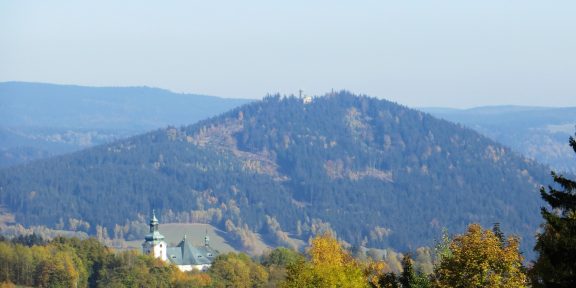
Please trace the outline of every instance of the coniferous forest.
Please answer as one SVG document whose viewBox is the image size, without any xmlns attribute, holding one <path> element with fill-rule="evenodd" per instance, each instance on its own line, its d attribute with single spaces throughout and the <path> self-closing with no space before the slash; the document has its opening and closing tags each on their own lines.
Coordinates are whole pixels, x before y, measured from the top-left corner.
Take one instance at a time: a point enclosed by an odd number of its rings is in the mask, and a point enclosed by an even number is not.
<svg viewBox="0 0 576 288">
<path fill-rule="evenodd" d="M 0 171 L 0 205 L 24 225 L 44 225 L 54 228 L 112 235 L 120 226 L 126 239 L 141 239 L 142 231 L 135 223 L 143 223 L 152 209 L 159 211 L 163 222 L 207 222 L 233 235 L 244 250 L 251 250 L 250 235 L 256 233 L 272 246 L 299 247 L 298 240 L 306 241 L 320 232 L 330 231 L 351 245 L 403 250 L 432 245 L 443 229 L 462 231 L 472 222 L 488 227 L 499 222 L 503 229 L 520 237 L 524 255 L 533 257 L 534 236 L 542 220 L 538 213 L 542 203 L 537 187 L 550 182 L 548 168 L 514 154 L 508 149 L 471 130 L 388 101 L 342 91 L 315 98 L 309 104 L 297 97 L 268 96 L 262 101 L 249 104 L 191 126 L 171 127 L 79 152 Z"/>
</svg>

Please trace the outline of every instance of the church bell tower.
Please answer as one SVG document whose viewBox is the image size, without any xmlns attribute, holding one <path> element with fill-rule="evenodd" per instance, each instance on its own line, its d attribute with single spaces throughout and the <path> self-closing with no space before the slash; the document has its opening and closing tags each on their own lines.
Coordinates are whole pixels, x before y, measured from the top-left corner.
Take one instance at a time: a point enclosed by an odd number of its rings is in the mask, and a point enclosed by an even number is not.
<svg viewBox="0 0 576 288">
<path fill-rule="evenodd" d="M 159 258 L 164 261 L 167 261 L 167 244 L 164 239 L 166 238 L 159 232 L 158 227 L 158 220 L 155 215 L 155 211 L 153 210 L 149 225 L 149 234 L 146 235 L 144 243 L 142 245 L 144 255 L 145 254 L 150 255 L 156 258 Z"/>
</svg>

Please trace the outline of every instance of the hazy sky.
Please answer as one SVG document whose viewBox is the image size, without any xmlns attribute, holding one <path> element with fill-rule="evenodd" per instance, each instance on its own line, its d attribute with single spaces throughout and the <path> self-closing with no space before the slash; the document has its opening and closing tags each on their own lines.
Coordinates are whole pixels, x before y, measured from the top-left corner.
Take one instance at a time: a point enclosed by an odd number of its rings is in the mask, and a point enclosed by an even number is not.
<svg viewBox="0 0 576 288">
<path fill-rule="evenodd" d="M 231 97 L 260 98 L 268 93 L 292 94 L 303 88 L 305 94 L 318 95 L 336 88 L 392 100 L 410 106 L 437 106 L 460 107 L 507 104 L 559 106 L 576 106 L 576 1 L 485 0 L 479 1 L 309 1 L 67 1 L 0 1 L 0 81 L 32 81 L 99 86 L 154 86 L 176 91 Z"/>
</svg>

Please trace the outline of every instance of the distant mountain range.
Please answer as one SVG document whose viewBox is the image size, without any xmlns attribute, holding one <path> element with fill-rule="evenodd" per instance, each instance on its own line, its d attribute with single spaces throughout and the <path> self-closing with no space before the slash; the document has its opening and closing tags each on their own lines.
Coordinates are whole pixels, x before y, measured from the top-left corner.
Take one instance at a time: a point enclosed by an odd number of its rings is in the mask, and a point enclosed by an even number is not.
<svg viewBox="0 0 576 288">
<path fill-rule="evenodd" d="M 180 94 L 157 88 L 141 87 L 90 87 L 20 82 L 0 82 L 0 168 L 26 162 L 32 160 L 74 151 L 164 127 L 188 125 L 251 101 L 244 99 L 227 99 L 209 96 L 190 94 Z"/>
<path fill-rule="evenodd" d="M 289 246 L 322 230 L 331 229 L 342 239 L 352 244 L 373 247 L 392 247 L 402 250 L 432 244 L 444 226 L 452 232 L 461 232 L 470 222 L 478 222 L 487 227 L 498 221 L 505 233 L 515 233 L 521 236 L 524 253 L 530 254 L 534 243 L 534 236 L 541 221 L 539 210 L 542 203 L 538 191 L 539 185 L 549 183 L 549 168 L 515 154 L 508 148 L 472 130 L 384 100 L 338 92 L 315 98 L 308 104 L 295 97 L 270 96 L 261 101 L 244 105 L 218 116 L 184 127 L 170 127 L 77 152 L 0 171 L 0 206 L 15 215 L 17 222 L 29 225 L 41 224 L 62 229 L 84 229 L 92 234 L 102 226 L 110 232 L 125 226 L 125 235 L 130 234 L 130 221 L 141 219 L 154 208 L 161 212 L 163 221 L 206 222 L 235 235 L 246 247 L 257 232 L 269 244 Z"/>
<path fill-rule="evenodd" d="M 446 108 L 424 108 L 420 109 L 437 117 L 465 125 L 499 142 L 528 157 L 549 165 L 558 172 L 564 172 L 576 174 L 576 157 L 567 144 L 567 140 L 576 130 L 576 107 L 566 107 L 560 108 L 542 107 L 506 106 L 494 106 L 492 107 L 481 107 L 463 110 Z"/>
</svg>

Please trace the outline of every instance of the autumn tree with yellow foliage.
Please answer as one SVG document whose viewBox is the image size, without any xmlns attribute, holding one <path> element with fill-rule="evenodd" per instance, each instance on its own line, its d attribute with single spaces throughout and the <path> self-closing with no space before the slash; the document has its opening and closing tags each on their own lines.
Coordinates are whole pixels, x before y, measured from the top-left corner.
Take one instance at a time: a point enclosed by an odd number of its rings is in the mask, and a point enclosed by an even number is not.
<svg viewBox="0 0 576 288">
<path fill-rule="evenodd" d="M 471 224 L 465 234 L 455 237 L 449 244 L 450 254 L 444 257 L 436 268 L 434 286 L 439 288 L 458 287 L 483 287 L 512 288 L 527 287 L 527 277 L 523 271 L 522 262 L 523 258 L 518 249 L 519 241 L 516 237 L 508 237 L 504 242 L 490 230 L 484 230 L 479 224 Z"/>
<path fill-rule="evenodd" d="M 361 265 L 354 260 L 347 251 L 343 249 L 338 241 L 329 233 L 325 233 L 314 238 L 308 253 L 310 257 L 310 261 L 299 260 L 296 264 L 291 265 L 288 270 L 287 279 L 283 286 L 290 287 L 367 287 L 367 283 Z"/>
</svg>

